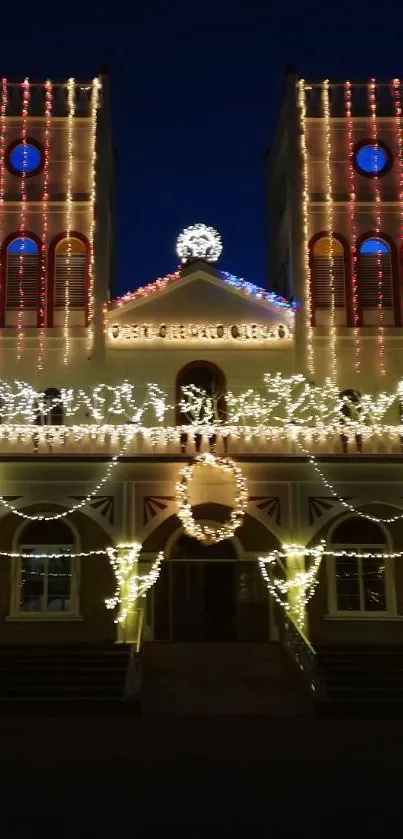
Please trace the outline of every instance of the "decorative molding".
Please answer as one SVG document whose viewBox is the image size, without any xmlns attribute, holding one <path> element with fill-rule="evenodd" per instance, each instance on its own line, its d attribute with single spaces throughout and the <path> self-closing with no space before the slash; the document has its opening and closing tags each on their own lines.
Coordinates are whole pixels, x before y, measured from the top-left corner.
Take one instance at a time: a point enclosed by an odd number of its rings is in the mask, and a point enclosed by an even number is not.
<svg viewBox="0 0 403 839">
<path fill-rule="evenodd" d="M 88 506 L 90 507 L 100 515 L 107 520 L 110 525 L 114 526 L 115 502 L 114 496 L 97 496 L 88 502 Z M 68 496 L 76 501 L 82 500 L 87 496 L 79 495 Z"/>
<path fill-rule="evenodd" d="M 280 498 L 277 496 L 249 496 L 249 502 L 251 502 L 263 513 L 268 517 L 273 519 L 278 526 L 281 522 L 281 513 Z"/>
<path fill-rule="evenodd" d="M 335 507 L 340 506 L 340 502 L 335 498 L 331 496 L 310 496 L 308 500 L 308 517 L 310 526 L 325 514 Z M 343 497 L 343 501 L 349 501 L 353 500 L 353 497 Z"/>
<path fill-rule="evenodd" d="M 170 503 L 175 500 L 175 496 L 157 495 L 151 495 L 143 497 L 143 526 L 147 525 L 150 520 L 165 510 L 166 510 Z"/>
</svg>

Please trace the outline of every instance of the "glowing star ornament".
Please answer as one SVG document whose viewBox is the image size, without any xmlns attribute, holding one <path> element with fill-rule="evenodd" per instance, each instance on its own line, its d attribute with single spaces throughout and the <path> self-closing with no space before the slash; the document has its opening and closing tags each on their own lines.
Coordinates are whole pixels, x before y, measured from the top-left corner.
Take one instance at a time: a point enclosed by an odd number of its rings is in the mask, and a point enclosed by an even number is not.
<svg viewBox="0 0 403 839">
<path fill-rule="evenodd" d="M 191 259 L 201 259 L 212 263 L 217 261 L 222 252 L 222 244 L 221 237 L 217 230 L 202 223 L 199 223 L 184 229 L 177 239 L 176 247 L 176 251 L 182 262 L 185 263 Z"/>
</svg>

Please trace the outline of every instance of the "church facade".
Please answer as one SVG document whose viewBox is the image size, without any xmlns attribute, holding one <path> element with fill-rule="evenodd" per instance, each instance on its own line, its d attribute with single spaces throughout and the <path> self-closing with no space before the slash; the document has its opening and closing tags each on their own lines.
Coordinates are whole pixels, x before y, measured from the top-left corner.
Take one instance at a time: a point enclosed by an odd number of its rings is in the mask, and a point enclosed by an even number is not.
<svg viewBox="0 0 403 839">
<path fill-rule="evenodd" d="M 286 642 L 299 662 L 312 659 L 322 645 L 400 645 L 403 640 L 403 494 L 400 490 L 403 433 L 401 426 L 403 145 L 400 84 L 308 83 L 291 75 L 267 168 L 272 292 L 219 269 L 220 235 L 202 224 L 189 228 L 177 239 L 181 268 L 111 302 L 113 271 L 113 160 L 110 131 L 108 78 L 40 84 L 3 82 L 0 111 L 1 379 L 0 640 L 5 645 L 128 642 L 258 642 Z"/>
</svg>

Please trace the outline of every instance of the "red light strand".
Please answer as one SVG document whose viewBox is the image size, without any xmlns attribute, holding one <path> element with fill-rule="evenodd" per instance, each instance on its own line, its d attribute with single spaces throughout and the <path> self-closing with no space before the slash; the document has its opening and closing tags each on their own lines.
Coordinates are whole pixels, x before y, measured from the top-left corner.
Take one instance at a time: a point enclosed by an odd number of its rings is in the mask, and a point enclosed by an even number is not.
<svg viewBox="0 0 403 839">
<path fill-rule="evenodd" d="M 398 152 L 397 157 L 398 187 L 398 195 L 400 215 L 400 238 L 402 248 L 403 246 L 403 129 L 402 110 L 401 87 L 401 81 L 395 78 L 392 82 L 394 101 L 396 120 L 396 130 L 397 148 Z"/>
<path fill-rule="evenodd" d="M 0 123 L 0 243 L 3 237 L 4 202 L 5 190 L 5 175 L 6 171 L 5 162 L 6 140 L 6 115 L 8 99 L 8 90 L 7 79 L 3 77 L 1 88 Z M 1 287 L 3 275 L 3 266 L 1 263 L 1 257 L 2 251 L 0 248 L 0 298 L 3 291 L 2 287 Z"/>
<path fill-rule="evenodd" d="M 24 337 L 23 328 L 24 306 L 24 270 L 26 219 L 26 193 L 27 147 L 27 125 L 30 97 L 30 84 L 28 79 L 25 79 L 22 85 L 23 92 L 21 141 L 23 146 L 23 154 L 21 180 L 21 199 L 20 222 L 19 230 L 22 242 L 19 253 L 19 303 L 17 327 L 17 360 L 21 359 L 23 341 Z"/>
<path fill-rule="evenodd" d="M 381 376 L 386 374 L 385 364 L 384 343 L 384 323 L 383 300 L 383 281 L 382 258 L 380 249 L 378 247 L 377 256 L 378 299 L 379 325 L 378 329 L 379 343 L 379 352 L 378 356 L 379 360 L 379 371 Z M 378 138 L 377 125 L 376 79 L 372 78 L 368 86 L 369 103 L 371 113 L 372 135 L 373 142 L 376 148 Z M 381 200 L 378 174 L 375 174 L 372 179 L 374 191 L 375 207 L 375 230 L 376 238 L 379 239 L 381 228 Z"/>
<path fill-rule="evenodd" d="M 37 363 L 38 370 L 43 370 L 44 340 L 44 333 L 47 317 L 46 294 L 47 266 L 48 236 L 49 169 L 50 153 L 50 131 L 52 107 L 52 84 L 48 79 L 45 84 L 45 117 L 44 148 L 43 192 L 42 205 L 42 238 L 41 261 L 40 288 L 39 319 L 40 332 L 39 339 L 39 347 Z"/>
<path fill-rule="evenodd" d="M 354 341 L 355 347 L 355 368 L 356 372 L 361 372 L 361 355 L 359 321 L 358 272 L 357 237 L 356 220 L 356 197 L 355 172 L 353 160 L 354 146 L 354 141 L 352 111 L 352 87 L 350 81 L 345 81 L 345 104 L 347 123 L 348 158 L 349 164 L 349 192 L 350 196 L 349 207 L 352 271 L 353 301 Z"/>
</svg>

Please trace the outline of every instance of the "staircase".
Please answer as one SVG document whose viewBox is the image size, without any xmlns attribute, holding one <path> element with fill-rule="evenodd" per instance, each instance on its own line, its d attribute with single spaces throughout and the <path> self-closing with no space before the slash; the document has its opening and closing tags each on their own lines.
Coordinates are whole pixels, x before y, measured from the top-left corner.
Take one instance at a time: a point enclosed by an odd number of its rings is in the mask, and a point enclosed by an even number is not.
<svg viewBox="0 0 403 839">
<path fill-rule="evenodd" d="M 403 648 L 396 646 L 377 646 L 324 646 L 316 648 L 318 675 L 324 685 L 328 700 L 317 703 L 317 716 L 403 716 Z"/>
<path fill-rule="evenodd" d="M 143 647 L 143 670 L 142 711 L 144 715 L 268 715 L 281 717 L 312 713 L 310 698 L 305 694 L 299 678 L 280 645 L 273 643 L 174 643 L 150 642 Z"/>
<path fill-rule="evenodd" d="M 43 646 L 0 646 L 0 715 L 40 715 L 119 714 L 131 705 L 123 702 L 130 651 L 128 645 L 112 645 L 92 646 L 83 645 Z"/>
</svg>

